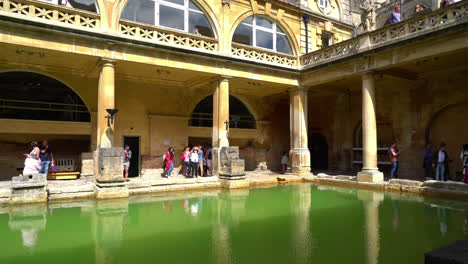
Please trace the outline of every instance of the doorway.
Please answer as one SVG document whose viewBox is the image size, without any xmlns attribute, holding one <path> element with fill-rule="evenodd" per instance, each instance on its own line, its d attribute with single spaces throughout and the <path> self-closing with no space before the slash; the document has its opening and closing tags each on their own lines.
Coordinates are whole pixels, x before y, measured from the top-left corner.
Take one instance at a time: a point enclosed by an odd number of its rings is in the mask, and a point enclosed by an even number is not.
<svg viewBox="0 0 468 264">
<path fill-rule="evenodd" d="M 123 144 L 124 148 L 127 144 L 129 146 L 132 153 L 132 156 L 130 160 L 129 174 L 129 177 L 138 177 L 140 174 L 140 136 L 123 136 Z"/>
<path fill-rule="evenodd" d="M 311 159 L 311 160 L 310 164 L 312 169 L 328 169 L 328 146 L 326 138 L 321 134 L 317 133 L 313 133 L 309 138 L 309 148 Z"/>
</svg>

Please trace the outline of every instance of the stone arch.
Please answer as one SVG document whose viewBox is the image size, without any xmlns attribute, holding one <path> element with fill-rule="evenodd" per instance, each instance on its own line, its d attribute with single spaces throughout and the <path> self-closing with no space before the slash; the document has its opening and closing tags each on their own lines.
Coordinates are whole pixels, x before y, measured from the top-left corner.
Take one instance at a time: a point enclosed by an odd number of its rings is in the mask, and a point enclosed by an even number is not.
<svg viewBox="0 0 468 264">
<path fill-rule="evenodd" d="M 263 17 L 276 23 L 280 25 L 280 27 L 286 32 L 284 32 L 287 36 L 290 42 L 293 53 L 293 55 L 299 54 L 300 48 L 294 33 L 292 29 L 289 26 L 283 19 L 279 20 L 275 17 L 270 14 L 267 14 L 263 11 L 259 11 L 255 12 L 250 10 L 239 15 L 232 25 L 229 34 L 229 38 L 225 41 L 227 41 L 227 46 L 230 47 L 232 46 L 232 41 L 235 31 L 241 22 L 246 18 L 252 16 L 258 16 Z"/>
<path fill-rule="evenodd" d="M 21 79 L 24 81 L 31 81 L 35 78 L 44 78 L 40 81 L 47 81 L 51 82 L 51 85 L 56 85 L 55 87 L 59 92 L 63 92 L 65 96 L 70 95 L 71 100 L 76 102 L 75 105 L 81 105 L 85 108 L 80 109 L 80 115 L 82 122 L 91 122 L 91 112 L 90 107 L 75 89 L 64 80 L 52 74 L 39 71 L 35 71 L 26 69 L 10 69 L 5 71 L 0 71 L 0 81 L 3 77 L 4 79 L 13 78 Z M 30 74 L 30 80 L 24 78 L 24 76 L 19 77 L 20 74 Z M 53 119 L 48 119 L 42 115 L 40 120 L 55 120 Z M 50 103 L 55 103 L 60 106 L 61 102 L 50 101 Z M 67 106 L 63 105 L 65 111 L 70 109 L 65 109 Z M 41 83 L 37 83 L 36 86 L 40 86 Z M 56 112 L 61 112 L 58 108 Z M 33 100 L 23 100 L 26 101 L 35 101 Z M 59 120 L 62 121 L 71 121 L 69 120 Z M 32 83 L 28 83 L 29 86 Z M 27 94 L 30 95 L 29 91 Z M 21 115 L 21 113 L 18 114 Z"/>
<path fill-rule="evenodd" d="M 220 26 L 218 17 L 216 16 L 217 12 L 215 12 L 211 6 L 210 6 L 206 0 L 191 0 L 198 5 L 203 12 L 204 14 L 207 18 L 212 27 L 215 38 L 219 40 L 220 38 L 221 26 Z M 114 17 L 113 21 L 115 25 L 115 28 L 117 28 L 119 23 L 122 12 L 126 5 L 129 0 L 121 0 L 118 4 L 114 6 L 113 14 L 114 13 L 115 15 L 115 19 Z"/>
<path fill-rule="evenodd" d="M 385 147 L 390 145 L 391 141 L 395 140 L 395 134 L 394 136 L 393 126 L 392 122 L 387 120 L 383 118 L 377 118 L 377 147 Z M 353 147 L 362 147 L 362 119 L 355 126 L 353 132 Z"/>
<path fill-rule="evenodd" d="M 442 108 L 435 113 L 430 120 L 426 128 L 426 133 L 425 137 L 426 143 L 432 143 L 434 148 L 437 149 L 440 143 L 443 142 L 447 144 L 447 151 L 450 159 L 454 161 L 450 166 L 451 169 L 450 174 L 453 176 L 456 172 L 460 172 L 462 169 L 461 161 L 459 157 L 463 144 L 468 144 L 468 137 L 466 131 L 468 131 L 468 123 L 466 123 L 466 114 L 468 111 L 468 101 L 466 101 L 448 105 Z"/>
<path fill-rule="evenodd" d="M 247 104 L 237 97 L 233 95 L 229 95 L 230 120 L 232 128 L 238 128 L 257 129 L 257 120 L 250 109 Z M 189 122 L 190 126 L 203 127 L 212 127 L 213 98 L 213 94 L 210 94 L 198 102 L 192 109 Z M 235 117 L 241 117 L 238 121 Z"/>
</svg>

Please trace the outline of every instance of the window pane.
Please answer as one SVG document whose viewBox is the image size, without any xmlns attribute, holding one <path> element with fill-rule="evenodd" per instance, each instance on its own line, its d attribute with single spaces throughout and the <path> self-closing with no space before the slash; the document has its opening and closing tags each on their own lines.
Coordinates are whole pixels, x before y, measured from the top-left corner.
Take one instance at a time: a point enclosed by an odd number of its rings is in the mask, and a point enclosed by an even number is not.
<svg viewBox="0 0 468 264">
<path fill-rule="evenodd" d="M 198 7 L 199 6 L 197 6 L 191 1 L 189 1 L 189 7 L 190 9 L 202 12 Z"/>
<path fill-rule="evenodd" d="M 126 5 L 122 13 L 121 18 L 130 20 L 142 23 L 154 25 L 155 20 L 154 15 L 155 17 L 154 8 L 154 2 L 151 0 L 130 0 Z"/>
<path fill-rule="evenodd" d="M 252 27 L 246 25 L 240 24 L 239 25 L 236 30 L 233 37 L 233 42 L 249 45 L 253 45 L 252 41 L 253 37 L 252 38 L 253 31 Z"/>
<path fill-rule="evenodd" d="M 176 4 L 183 6 L 184 6 L 184 0 L 162 0 L 164 1 Z"/>
<path fill-rule="evenodd" d="M 184 11 L 179 9 L 174 8 L 165 6 L 160 4 L 159 9 L 159 15 L 160 13 L 159 21 L 159 25 L 167 27 L 182 30 L 184 30 Z"/>
<path fill-rule="evenodd" d="M 273 25 L 270 21 L 266 20 L 267 19 L 256 18 L 256 25 L 259 26 L 267 28 L 272 29 Z"/>
<path fill-rule="evenodd" d="M 277 34 L 276 39 L 276 48 L 278 52 L 286 53 L 288 54 L 292 54 L 290 46 L 287 38 L 285 35 Z"/>
<path fill-rule="evenodd" d="M 71 7 L 75 8 L 92 12 L 97 12 L 97 7 L 94 0 L 67 0 L 66 2 L 71 5 Z M 61 1 L 65 2 L 64 0 Z"/>
<path fill-rule="evenodd" d="M 247 24 L 252 25 L 253 17 L 251 16 L 249 17 L 248 17 L 241 22 L 242 23 L 243 23 Z"/>
<path fill-rule="evenodd" d="M 273 33 L 263 31 L 259 30 L 256 30 L 256 46 L 259 47 L 270 49 L 273 49 Z"/>
<path fill-rule="evenodd" d="M 191 11 L 189 13 L 189 33 L 191 33 L 195 34 L 195 28 L 197 28 L 200 35 L 211 37 L 214 37 L 211 27 L 209 23 L 204 14 Z"/>
</svg>

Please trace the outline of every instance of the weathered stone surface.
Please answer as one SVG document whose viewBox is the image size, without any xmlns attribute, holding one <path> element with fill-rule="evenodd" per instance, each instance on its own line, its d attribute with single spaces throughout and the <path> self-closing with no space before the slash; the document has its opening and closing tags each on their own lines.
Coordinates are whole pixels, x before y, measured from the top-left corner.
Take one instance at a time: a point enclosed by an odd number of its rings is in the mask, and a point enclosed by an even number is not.
<svg viewBox="0 0 468 264">
<path fill-rule="evenodd" d="M 430 181 L 425 181 L 422 185 L 423 187 L 427 187 L 443 189 L 458 191 L 468 192 L 468 184 L 465 184 L 461 182 L 447 181 L 446 182 L 440 181 L 428 180 Z"/>
<path fill-rule="evenodd" d="M 391 179 L 389 182 L 389 184 L 395 185 L 410 186 L 415 187 L 419 187 L 423 185 L 423 182 L 419 181 L 412 180 L 400 179 Z"/>
<path fill-rule="evenodd" d="M 81 176 L 87 176 L 94 175 L 94 162 L 93 153 L 89 152 L 86 152 L 81 154 Z"/>
<path fill-rule="evenodd" d="M 24 203 L 47 202 L 47 193 L 46 189 L 47 183 L 47 178 L 45 174 L 35 174 L 30 176 L 17 176 L 12 178 L 11 187 L 10 203 Z"/>
<path fill-rule="evenodd" d="M 108 187 L 102 188 L 98 186 L 95 186 L 95 195 L 96 199 L 105 199 L 118 198 L 122 198 L 129 197 L 129 192 L 127 187 Z"/>
<path fill-rule="evenodd" d="M 219 152 L 219 167 L 217 171 L 219 176 L 223 178 L 235 177 L 239 179 L 240 178 L 245 178 L 245 161 L 239 158 L 239 147 L 223 147 Z M 217 164 L 218 162 L 216 153 L 219 151 L 215 149 L 213 163 Z"/>
<path fill-rule="evenodd" d="M 431 251 L 426 253 L 425 254 L 425 264 L 464 264 L 468 263 L 468 239 L 460 240 L 453 243 Z"/>
<path fill-rule="evenodd" d="M 247 180 L 226 180 L 222 179 L 220 180 L 221 186 L 222 188 L 226 188 L 230 189 L 235 188 L 249 188 L 250 186 L 250 182 Z"/>
<path fill-rule="evenodd" d="M 362 171 L 358 173 L 357 177 L 357 181 L 360 182 L 365 182 L 380 183 L 384 181 L 384 177 L 382 172 L 377 172 L 379 171 L 374 172 Z"/>
<path fill-rule="evenodd" d="M 93 162 L 98 165 L 95 168 L 96 181 L 102 183 L 107 183 L 124 182 L 123 173 L 123 148 L 100 148 L 95 151 L 94 156 L 95 161 Z"/>
</svg>

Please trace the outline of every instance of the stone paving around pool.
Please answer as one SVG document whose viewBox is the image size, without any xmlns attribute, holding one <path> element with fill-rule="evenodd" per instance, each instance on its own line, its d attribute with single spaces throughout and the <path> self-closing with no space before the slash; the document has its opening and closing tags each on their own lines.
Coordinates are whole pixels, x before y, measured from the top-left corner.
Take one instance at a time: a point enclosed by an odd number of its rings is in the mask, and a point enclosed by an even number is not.
<svg viewBox="0 0 468 264">
<path fill-rule="evenodd" d="M 468 185 L 460 182 L 417 181 L 400 179 L 393 179 L 387 182 L 377 183 L 358 182 L 356 176 L 342 175 L 338 175 L 332 176 L 324 174 L 300 176 L 289 174 L 280 174 L 269 171 L 262 171 L 260 172 L 247 172 L 245 180 L 234 181 L 234 180 L 229 181 L 213 177 L 186 178 L 181 175 L 174 176 L 169 179 L 158 176 L 143 176 L 136 178 L 132 178 L 126 184 L 130 196 L 145 194 L 161 194 L 168 195 L 175 192 L 190 192 L 208 189 L 233 188 L 244 188 L 264 186 L 271 186 L 302 182 L 312 182 L 319 185 L 330 185 L 382 191 L 389 192 L 395 192 L 455 199 L 468 200 Z M 48 201 L 78 200 L 95 199 L 95 185 L 93 176 L 86 176 L 76 180 L 48 180 L 47 185 Z M 6 204 L 10 202 L 11 194 L 11 181 L 0 182 L 0 204 Z"/>
</svg>

